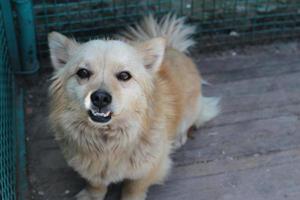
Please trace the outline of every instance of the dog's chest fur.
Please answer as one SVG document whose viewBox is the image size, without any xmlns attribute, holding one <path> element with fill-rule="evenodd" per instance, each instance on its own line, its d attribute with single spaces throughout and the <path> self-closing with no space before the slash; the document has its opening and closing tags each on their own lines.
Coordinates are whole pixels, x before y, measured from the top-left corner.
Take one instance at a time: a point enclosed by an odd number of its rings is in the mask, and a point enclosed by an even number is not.
<svg viewBox="0 0 300 200">
<path fill-rule="evenodd" d="M 123 129 L 115 130 L 109 130 L 105 133 L 100 133 L 96 135 L 90 132 L 85 133 L 77 129 L 77 134 L 71 133 L 77 136 L 75 141 L 69 138 L 65 138 L 57 137 L 61 145 L 61 147 L 69 165 L 73 167 L 77 171 L 85 178 L 94 183 L 103 183 L 107 184 L 120 181 L 124 179 L 135 179 L 141 177 L 149 170 L 160 155 L 159 148 L 161 151 L 162 140 L 154 135 L 149 138 L 141 138 L 137 141 L 131 141 L 130 135 L 136 130 Z M 108 137 L 108 135 L 113 135 L 116 137 Z"/>
</svg>

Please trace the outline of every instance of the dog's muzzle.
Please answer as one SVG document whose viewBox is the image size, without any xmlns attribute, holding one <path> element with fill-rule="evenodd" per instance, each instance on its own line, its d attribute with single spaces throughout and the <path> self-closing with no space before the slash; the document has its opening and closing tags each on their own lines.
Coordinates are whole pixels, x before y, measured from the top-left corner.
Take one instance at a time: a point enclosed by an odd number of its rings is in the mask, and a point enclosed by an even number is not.
<svg viewBox="0 0 300 200">
<path fill-rule="evenodd" d="M 88 113 L 90 117 L 93 121 L 101 123 L 105 123 L 111 120 L 112 112 L 110 108 L 110 105 L 112 101 L 112 97 L 108 92 L 101 90 L 97 90 L 91 94 L 91 101 L 92 105 L 90 111 L 89 109 Z"/>
</svg>

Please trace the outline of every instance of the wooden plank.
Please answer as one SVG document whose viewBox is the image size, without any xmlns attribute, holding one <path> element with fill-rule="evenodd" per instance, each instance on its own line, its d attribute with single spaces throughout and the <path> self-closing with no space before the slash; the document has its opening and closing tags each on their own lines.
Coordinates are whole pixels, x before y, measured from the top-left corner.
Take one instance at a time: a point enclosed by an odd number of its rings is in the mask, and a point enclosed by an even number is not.
<svg viewBox="0 0 300 200">
<path fill-rule="evenodd" d="M 287 72 L 295 67 L 289 68 L 289 63 L 300 63 L 299 54 L 278 54 L 274 59 L 274 54 L 264 55 L 259 55 L 249 55 L 227 56 L 224 57 L 216 56 L 205 58 L 196 58 L 194 59 L 199 67 L 202 74 L 216 74 L 238 70 L 256 69 L 260 69 L 266 66 L 272 66 L 275 68 L 272 70 L 284 70 Z"/>
<path fill-rule="evenodd" d="M 281 90 L 272 92 L 267 92 L 264 94 L 252 94 L 240 96 L 233 96 L 235 97 L 227 96 L 223 96 L 221 101 L 221 105 L 222 113 L 232 113 L 239 112 L 243 111 L 243 112 L 263 109 L 268 108 L 272 108 L 286 105 L 290 105 L 299 104 L 300 100 L 300 94 L 295 92 L 292 92 Z"/>
<path fill-rule="evenodd" d="M 300 148 L 290 150 L 273 152 L 267 154 L 261 155 L 252 155 L 238 158 L 238 159 L 231 158 L 214 160 L 209 162 L 195 163 L 190 165 L 180 166 L 174 167 L 166 183 L 167 183 L 179 180 L 189 179 L 195 177 L 202 177 L 211 176 L 231 172 L 263 167 L 268 166 L 272 166 L 281 165 L 285 163 L 300 162 Z"/>
<path fill-rule="evenodd" d="M 266 77 L 218 84 L 211 87 L 204 87 L 204 92 L 209 96 L 221 96 L 221 104 L 222 114 L 208 126 L 222 125 L 234 122 L 268 118 L 281 115 L 286 116 L 290 114 L 299 114 L 299 108 L 298 104 L 300 103 L 299 98 L 300 90 L 299 86 L 300 84 L 300 73 L 294 73 L 273 77 Z"/>
<path fill-rule="evenodd" d="M 239 111 L 227 112 L 223 111 L 217 118 L 209 122 L 202 127 L 208 128 L 210 127 L 223 126 L 230 125 L 243 122 L 248 122 L 258 120 L 268 119 L 275 118 L 282 116 L 300 116 L 300 103 L 296 103 L 296 104 L 277 106 L 266 108 L 256 109 L 243 111 Z"/>
<path fill-rule="evenodd" d="M 300 86 L 300 72 L 291 73 L 275 76 L 250 79 L 238 81 L 223 83 L 215 84 L 211 86 L 204 86 L 205 93 L 212 95 L 221 96 L 234 96 L 254 94 L 264 94 L 268 92 L 278 91 L 282 90 L 290 92 L 295 92 L 299 93 L 300 89 L 299 84 Z"/>
<path fill-rule="evenodd" d="M 225 69 L 229 68 L 227 66 L 219 67 L 220 69 L 221 70 L 215 73 L 211 73 L 205 74 L 201 68 L 200 66 L 200 72 L 202 72 L 205 80 L 214 84 L 219 83 L 224 83 L 234 81 L 264 77 L 276 76 L 289 73 L 299 72 L 300 70 L 300 59 L 295 59 L 297 60 L 287 61 L 283 62 L 279 60 L 275 60 L 279 62 L 273 64 L 271 60 L 270 63 L 265 61 L 265 63 L 260 63 L 258 66 L 254 67 L 248 67 L 250 68 L 239 66 L 241 67 L 236 69 L 230 70 L 226 70 L 222 71 L 221 68 L 225 67 Z M 219 64 L 222 65 L 222 63 Z"/>
<path fill-rule="evenodd" d="M 201 167 L 197 165 L 192 168 L 178 169 L 176 174 L 180 173 L 181 175 L 186 173 L 192 176 L 174 180 L 172 180 L 163 186 L 155 186 L 151 188 L 149 195 L 149 200 L 159 199 L 170 200 L 180 200 L 184 199 L 193 200 L 284 200 L 298 200 L 300 195 L 300 165 L 299 150 L 284 152 L 277 154 L 272 154 L 259 158 L 247 157 L 241 160 L 225 161 L 216 161 L 216 163 L 208 163 Z M 200 172 L 201 169 L 207 172 L 206 175 Z M 191 173 L 195 173 L 194 177 Z"/>
<path fill-rule="evenodd" d="M 282 116 L 276 118 L 237 123 L 230 125 L 207 128 L 199 129 L 194 135 L 194 139 L 190 140 L 173 155 L 176 165 L 185 165 L 202 162 L 209 162 L 213 160 L 232 158 L 238 158 L 244 156 L 264 154 L 266 153 L 300 147 L 300 136 L 299 132 L 300 128 L 299 116 Z"/>
</svg>

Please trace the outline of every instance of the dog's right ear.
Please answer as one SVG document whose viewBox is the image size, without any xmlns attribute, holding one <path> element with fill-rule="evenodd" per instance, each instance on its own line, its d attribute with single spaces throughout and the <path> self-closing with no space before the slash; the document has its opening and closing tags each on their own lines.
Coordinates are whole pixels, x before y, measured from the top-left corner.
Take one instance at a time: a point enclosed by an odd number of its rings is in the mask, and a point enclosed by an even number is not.
<svg viewBox="0 0 300 200">
<path fill-rule="evenodd" d="M 79 44 L 74 40 L 70 39 L 63 35 L 57 32 L 52 32 L 48 34 L 48 43 L 50 50 L 50 55 L 53 66 L 56 69 L 62 68 L 67 62 L 74 51 L 78 48 Z"/>
<path fill-rule="evenodd" d="M 159 71 L 161 64 L 163 60 L 166 46 L 166 40 L 163 38 L 153 38 L 153 39 L 143 42 L 137 45 L 137 48 L 140 54 L 142 55 L 144 63 L 145 68 L 153 73 Z"/>
</svg>

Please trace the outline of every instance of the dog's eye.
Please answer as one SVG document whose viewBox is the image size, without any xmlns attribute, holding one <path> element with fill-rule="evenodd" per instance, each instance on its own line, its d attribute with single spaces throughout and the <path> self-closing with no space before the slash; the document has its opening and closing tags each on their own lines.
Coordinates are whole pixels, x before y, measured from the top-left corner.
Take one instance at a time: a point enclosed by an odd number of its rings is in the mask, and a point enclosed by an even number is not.
<svg viewBox="0 0 300 200">
<path fill-rule="evenodd" d="M 121 72 L 116 75 L 117 79 L 123 81 L 127 81 L 132 77 L 130 73 L 126 71 L 123 71 Z"/>
<path fill-rule="evenodd" d="M 77 74 L 78 77 L 82 79 L 86 79 L 90 77 L 91 76 L 91 72 L 86 69 L 82 68 L 78 70 L 76 74 Z"/>
</svg>

